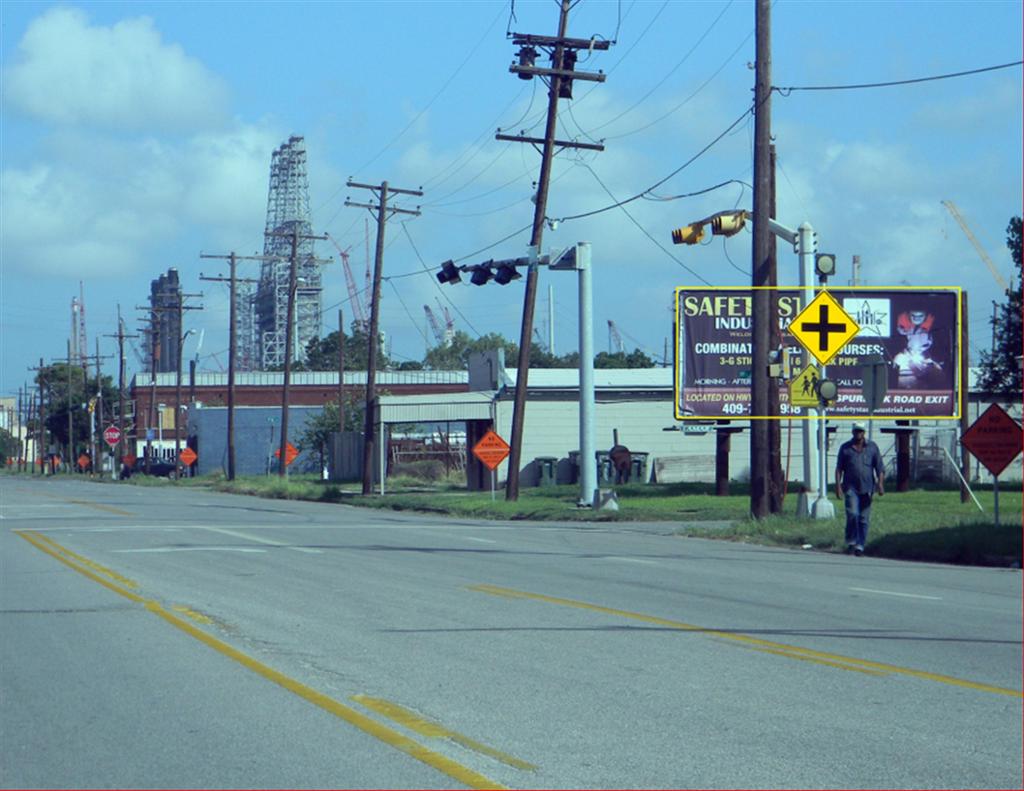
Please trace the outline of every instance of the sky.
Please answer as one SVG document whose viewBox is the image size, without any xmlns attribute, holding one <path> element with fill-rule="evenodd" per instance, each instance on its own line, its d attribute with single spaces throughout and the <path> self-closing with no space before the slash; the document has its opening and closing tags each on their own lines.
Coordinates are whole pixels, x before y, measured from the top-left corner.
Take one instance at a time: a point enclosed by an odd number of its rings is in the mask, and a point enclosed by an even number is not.
<svg viewBox="0 0 1024 791">
<path fill-rule="evenodd" d="M 559 15 L 556 0 L 375 2 L 5 2 L 0 12 L 0 393 L 10 396 L 33 377 L 29 367 L 65 357 L 73 298 L 83 292 L 90 354 L 98 337 L 105 371 L 115 372 L 118 307 L 131 333 L 140 327 L 151 281 L 174 266 L 187 293 L 203 293 L 186 319 L 185 358 L 199 357 L 199 371 L 227 370 L 227 286 L 198 278 L 226 273 L 226 266 L 199 255 L 262 251 L 271 152 L 294 134 L 306 138 L 312 227 L 347 248 L 357 281 L 362 281 L 377 227 L 368 211 L 344 205 L 371 195 L 345 187 L 346 179 L 424 191 L 393 202 L 420 215 L 395 215 L 387 224 L 380 322 L 393 360 L 419 360 L 435 342 L 422 307 L 447 308 L 457 328 L 474 337 L 494 332 L 519 342 L 524 283 L 440 286 L 433 275 L 447 258 L 465 264 L 526 255 L 540 155 L 532 146 L 494 140 L 495 131 L 543 136 L 547 87 L 508 72 L 516 52 L 507 31 L 555 35 Z M 720 210 L 752 207 L 754 8 L 750 0 L 578 0 L 570 13 L 569 36 L 614 41 L 608 50 L 581 54 L 577 69 L 606 74 L 604 83 L 576 81 L 573 100 L 560 100 L 558 138 L 605 144 L 602 152 L 565 150 L 554 161 L 548 207 L 545 252 L 588 240 L 593 246 L 595 348 L 607 351 L 611 319 L 629 350 L 639 347 L 659 362 L 672 334 L 672 297 L 676 287 L 750 284 L 750 232 L 698 246 L 672 246 L 670 230 Z M 857 90 L 776 92 L 770 105 L 777 156 L 777 220 L 793 229 L 807 220 L 840 263 L 833 285 L 850 283 L 852 256 L 860 256 L 863 285 L 963 286 L 969 292 L 972 360 L 991 343 L 990 316 L 1003 291 L 941 200 L 953 201 L 1005 280 L 1013 273 L 1004 229 L 1022 210 L 1022 69 L 1018 66 L 959 78 Z M 779 87 L 836 86 L 916 79 L 1010 63 L 1022 59 L 1021 1 L 917 2 L 778 0 L 772 8 L 772 83 Z M 535 325 L 547 345 L 551 286 L 555 354 L 578 348 L 577 283 L 572 273 L 541 271 Z M 338 308 L 353 317 L 336 248 L 321 241 L 316 252 L 334 259 L 323 272 L 323 335 L 336 329 Z M 779 244 L 780 284 L 797 283 L 797 256 Z M 239 264 L 240 275 L 257 277 L 258 263 Z M 145 369 L 130 351 L 129 372 Z"/>
</svg>

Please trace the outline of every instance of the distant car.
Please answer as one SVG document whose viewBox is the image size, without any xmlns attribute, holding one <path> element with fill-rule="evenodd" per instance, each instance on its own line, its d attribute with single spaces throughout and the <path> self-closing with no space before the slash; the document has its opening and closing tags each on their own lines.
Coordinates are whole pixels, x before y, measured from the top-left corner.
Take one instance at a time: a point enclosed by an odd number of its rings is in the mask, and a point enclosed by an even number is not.
<svg viewBox="0 0 1024 791">
<path fill-rule="evenodd" d="M 157 477 L 177 478 L 177 466 L 173 463 L 168 461 L 157 459 L 153 459 L 150 463 L 149 475 Z M 146 474 L 146 458 L 138 458 L 132 468 L 132 474 Z"/>
</svg>

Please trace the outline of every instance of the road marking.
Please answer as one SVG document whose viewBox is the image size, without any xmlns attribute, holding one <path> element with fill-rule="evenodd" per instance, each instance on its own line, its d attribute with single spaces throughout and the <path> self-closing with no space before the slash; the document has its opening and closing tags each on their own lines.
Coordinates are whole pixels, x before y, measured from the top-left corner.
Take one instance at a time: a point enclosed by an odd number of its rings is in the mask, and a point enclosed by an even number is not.
<svg viewBox="0 0 1024 791">
<path fill-rule="evenodd" d="M 504 789 L 501 784 L 428 748 L 350 707 L 299 682 L 245 654 L 165 609 L 160 603 L 143 597 L 106 579 L 61 553 L 72 553 L 54 542 L 30 531 L 13 531 L 32 545 L 78 572 L 118 594 L 145 606 L 146 610 L 155 614 L 182 631 L 261 676 L 396 749 L 442 773 L 462 784 L 474 789 Z"/>
<path fill-rule="evenodd" d="M 123 585 L 128 588 L 138 588 L 137 582 L 121 575 L 108 568 L 90 560 L 57 543 L 47 536 L 40 535 L 32 530 L 38 540 L 49 546 L 54 550 L 106 577 Z"/>
<path fill-rule="evenodd" d="M 39 492 L 39 496 L 55 499 L 67 503 L 84 506 L 120 515 L 129 516 L 134 516 L 134 513 L 122 510 L 111 506 L 84 500 L 67 498 L 47 493 Z"/>
<path fill-rule="evenodd" d="M 201 529 L 270 546 L 285 548 L 295 551 L 311 554 L 322 554 L 322 550 L 304 547 L 296 547 L 283 542 L 252 536 L 236 531 L 228 529 L 209 526 L 203 526 Z"/>
<path fill-rule="evenodd" d="M 657 561 L 647 559 L 635 558 L 620 556 L 606 556 L 600 559 L 611 561 L 625 562 L 649 565 L 659 565 Z"/>
<path fill-rule="evenodd" d="M 850 587 L 849 590 L 863 592 L 901 597 L 931 600 L 942 600 L 942 597 L 886 591 L 871 589 L 856 587 Z"/>
<path fill-rule="evenodd" d="M 110 551 L 113 553 L 123 553 L 127 554 L 146 553 L 202 552 L 227 552 L 250 553 L 266 553 L 264 549 L 245 547 L 196 546 L 191 546 L 187 547 L 168 547 L 116 549 Z"/>
<path fill-rule="evenodd" d="M 498 543 L 494 540 L 470 536 L 460 536 L 458 537 L 463 538 L 466 540 L 482 543 L 486 543 L 491 544 Z"/>
<path fill-rule="evenodd" d="M 629 611 L 606 607 L 585 602 L 533 593 L 486 584 L 468 586 L 469 590 L 507 598 L 533 600 L 637 620 L 683 631 L 698 632 L 793 658 L 860 672 L 866 670 L 884 674 L 898 674 L 955 686 L 1019 698 L 1024 697 L 1024 692 L 949 676 L 809 649 L 761 639 L 738 633 L 706 628 L 681 622 Z"/>
<path fill-rule="evenodd" d="M 209 617 L 199 612 L 185 606 L 179 605 L 171 607 L 174 611 L 179 612 L 199 623 L 208 624 L 212 624 L 213 620 Z"/>
<path fill-rule="evenodd" d="M 357 694 L 350 698 L 365 707 L 382 715 L 425 737 L 447 739 L 469 749 L 487 756 L 518 769 L 529 771 L 536 771 L 538 767 L 508 754 L 497 750 L 447 728 L 436 722 L 421 716 L 399 704 L 383 699 Z"/>
</svg>

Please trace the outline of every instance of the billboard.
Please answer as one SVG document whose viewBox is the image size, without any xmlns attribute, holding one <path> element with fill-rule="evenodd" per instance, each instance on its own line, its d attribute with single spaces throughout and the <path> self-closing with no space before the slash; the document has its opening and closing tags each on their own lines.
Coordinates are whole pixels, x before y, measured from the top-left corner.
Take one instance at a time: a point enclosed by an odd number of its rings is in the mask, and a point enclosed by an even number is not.
<svg viewBox="0 0 1024 791">
<path fill-rule="evenodd" d="M 846 287 L 827 290 L 861 329 L 829 362 L 824 375 L 838 384 L 839 396 L 828 408 L 829 418 L 867 418 L 869 414 L 864 393 L 865 366 L 881 357 L 885 364 L 888 391 L 873 417 L 894 419 L 959 418 L 958 387 L 960 380 L 960 289 L 927 287 Z M 752 288 L 676 288 L 675 418 L 680 419 L 750 419 L 752 368 Z M 776 292 L 778 307 L 774 317 L 779 329 L 772 342 L 788 352 L 793 378 L 815 360 L 785 329 L 804 306 L 800 288 L 780 287 L 767 290 Z M 814 418 L 808 408 L 791 404 L 789 380 L 772 379 L 779 388 L 781 417 Z"/>
</svg>

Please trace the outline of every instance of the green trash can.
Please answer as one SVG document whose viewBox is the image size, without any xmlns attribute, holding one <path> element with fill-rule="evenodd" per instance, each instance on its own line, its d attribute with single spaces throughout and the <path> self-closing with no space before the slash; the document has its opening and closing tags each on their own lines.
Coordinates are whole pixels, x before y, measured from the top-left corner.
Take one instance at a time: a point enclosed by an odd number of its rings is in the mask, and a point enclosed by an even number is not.
<svg viewBox="0 0 1024 791">
<path fill-rule="evenodd" d="M 635 452 L 631 454 L 631 482 L 638 483 L 648 483 L 648 461 L 649 453 L 637 453 Z"/>
<path fill-rule="evenodd" d="M 554 486 L 556 483 L 556 475 L 557 457 L 536 457 L 534 460 L 537 470 L 537 486 L 544 487 Z"/>
</svg>

